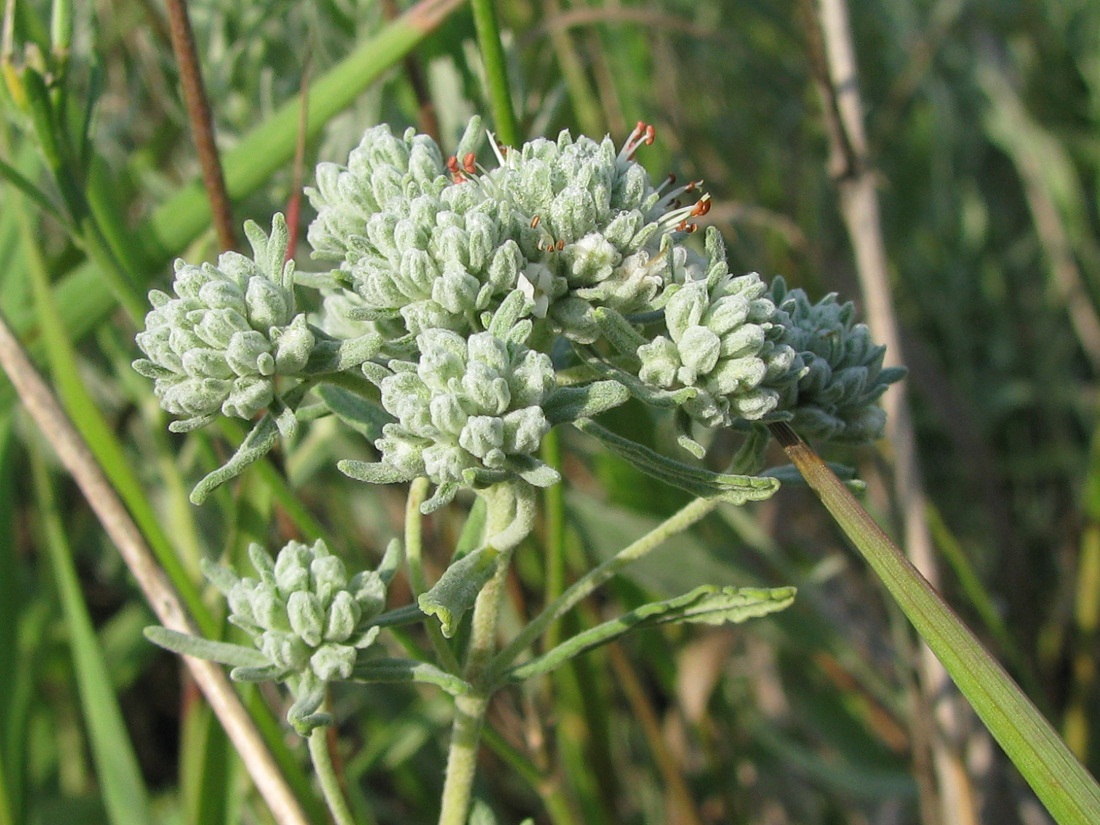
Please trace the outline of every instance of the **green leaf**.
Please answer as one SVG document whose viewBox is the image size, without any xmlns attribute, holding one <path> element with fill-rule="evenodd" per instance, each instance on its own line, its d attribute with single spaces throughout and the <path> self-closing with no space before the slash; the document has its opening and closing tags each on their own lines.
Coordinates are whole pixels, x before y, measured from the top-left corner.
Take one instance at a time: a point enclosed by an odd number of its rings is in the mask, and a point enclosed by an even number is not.
<svg viewBox="0 0 1100 825">
<path fill-rule="evenodd" d="M 508 671 L 505 678 L 517 681 L 548 672 L 574 657 L 618 638 L 633 630 L 656 625 L 681 622 L 712 624 L 738 623 L 784 609 L 794 602 L 795 588 L 787 587 L 769 589 L 725 587 L 704 585 L 682 595 L 663 601 L 646 604 L 630 612 L 574 636 L 547 652 Z"/>
<path fill-rule="evenodd" d="M 151 626 L 144 629 L 144 634 L 152 643 L 178 654 L 199 658 L 229 666 L 258 668 L 270 665 L 268 658 L 254 648 L 223 642 L 210 640 L 185 634 L 159 626 Z"/>
<path fill-rule="evenodd" d="M 697 497 L 708 498 L 718 497 L 737 505 L 769 498 L 779 487 L 779 481 L 775 478 L 716 473 L 705 469 L 684 464 L 661 454 L 647 447 L 620 436 L 588 419 L 580 419 L 574 423 L 579 429 L 601 441 L 611 452 L 627 461 L 640 470 L 670 485 L 684 490 Z"/>
<path fill-rule="evenodd" d="M 488 544 L 450 565 L 432 588 L 419 596 L 418 603 L 423 613 L 429 616 L 435 616 L 439 619 L 443 635 L 449 639 L 453 636 L 465 612 L 472 607 L 480 591 L 492 575 L 499 551 Z"/>
<path fill-rule="evenodd" d="M 415 682 L 435 685 L 453 696 L 458 696 L 469 692 L 471 686 L 464 680 L 429 663 L 412 660 L 389 658 L 376 658 L 357 663 L 354 668 L 351 681 L 370 683 L 406 683 Z"/>
<path fill-rule="evenodd" d="M 360 365 L 377 354 L 383 343 L 381 336 L 376 333 L 369 333 L 356 338 L 345 340 L 319 340 L 311 352 L 303 372 L 309 375 L 341 372 Z"/>
<path fill-rule="evenodd" d="M 108 665 L 82 593 L 78 575 L 53 494 L 43 459 L 36 448 L 33 456 L 32 467 L 45 525 L 44 551 L 49 557 L 69 634 L 69 642 L 83 714 L 103 801 L 112 825 L 140 825 L 154 822 L 149 805 L 149 798 L 112 683 Z"/>
<path fill-rule="evenodd" d="M 340 471 L 351 478 L 363 482 L 375 484 L 387 484 L 410 481 L 411 479 L 408 475 L 387 464 L 379 462 L 365 462 L 351 459 L 338 461 L 337 466 Z"/>
<path fill-rule="evenodd" d="M 0 159 L 0 176 L 23 193 L 28 199 L 44 212 L 50 215 L 61 224 L 67 224 L 67 219 L 46 194 L 12 166 Z"/>
<path fill-rule="evenodd" d="M 605 380 L 578 387 L 563 387 L 556 390 L 543 405 L 544 412 L 551 425 L 570 422 L 583 417 L 587 418 L 623 404 L 631 397 L 626 387 L 616 380 Z"/>
<path fill-rule="evenodd" d="M 252 464 L 264 457 L 276 444 L 279 432 L 275 417 L 270 412 L 265 414 L 249 433 L 234 454 L 225 465 L 207 475 L 196 485 L 191 494 L 190 499 L 195 505 L 201 505 L 213 490 L 238 476 Z"/>
</svg>

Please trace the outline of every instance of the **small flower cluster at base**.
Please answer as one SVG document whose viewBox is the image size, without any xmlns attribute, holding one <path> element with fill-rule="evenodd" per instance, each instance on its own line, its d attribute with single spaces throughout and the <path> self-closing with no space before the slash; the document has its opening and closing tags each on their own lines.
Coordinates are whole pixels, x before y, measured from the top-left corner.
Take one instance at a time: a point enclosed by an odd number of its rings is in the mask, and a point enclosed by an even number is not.
<svg viewBox="0 0 1100 825">
<path fill-rule="evenodd" d="M 906 370 L 900 367 L 882 368 L 886 347 L 874 344 L 867 325 L 853 323 L 855 308 L 851 302 L 840 304 L 833 293 L 813 305 L 802 289 L 788 290 L 784 278 L 778 277 L 772 282 L 771 295 L 785 330 L 784 342 L 796 351 L 801 365 L 797 381 L 782 388 L 780 406 L 792 413 L 791 426 L 804 437 L 854 444 L 868 442 L 882 437 L 886 413 L 875 404 L 888 386 L 904 377 Z"/>
<path fill-rule="evenodd" d="M 148 294 L 154 309 L 146 315 L 145 330 L 135 337 L 146 358 L 134 361 L 135 371 L 155 380 L 154 392 L 167 412 L 184 418 L 172 426 L 177 432 L 195 429 L 212 421 L 219 412 L 224 416 L 250 419 L 271 404 L 277 395 L 276 376 L 295 376 L 305 367 L 317 342 L 303 314 L 297 314 L 293 289 L 293 263 L 285 261 L 289 233 L 282 215 L 276 215 L 269 238 L 253 223 L 246 224 L 246 232 L 253 249 L 253 260 L 231 251 L 220 255 L 217 265 L 194 266 L 178 260 L 173 288 L 177 298 L 155 289 Z"/>
<path fill-rule="evenodd" d="M 317 721 L 325 683 L 350 679 L 360 652 L 372 644 L 379 630 L 365 625 L 384 608 L 387 581 L 377 571 L 364 571 L 349 578 L 343 562 L 332 554 L 321 539 L 311 546 L 293 540 L 273 558 L 257 544 L 250 545 L 249 556 L 259 578 L 240 577 L 230 569 L 210 564 L 204 565 L 205 576 L 226 596 L 231 613 L 228 621 L 247 632 L 270 665 L 258 668 L 235 668 L 233 678 L 250 681 L 269 680 L 288 683 L 297 700 L 287 717 L 300 733 Z"/>
</svg>

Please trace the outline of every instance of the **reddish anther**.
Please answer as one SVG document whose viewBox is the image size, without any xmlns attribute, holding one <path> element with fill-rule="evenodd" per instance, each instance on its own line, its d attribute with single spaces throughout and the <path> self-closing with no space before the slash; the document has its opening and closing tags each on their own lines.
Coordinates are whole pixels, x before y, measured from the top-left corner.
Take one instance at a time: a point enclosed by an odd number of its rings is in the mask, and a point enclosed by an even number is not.
<svg viewBox="0 0 1100 825">
<path fill-rule="evenodd" d="M 472 175 L 476 170 L 476 164 L 475 166 L 476 158 L 475 153 L 469 152 L 463 157 L 463 168 L 465 172 Z"/>
<path fill-rule="evenodd" d="M 446 166 L 451 175 L 452 179 L 455 183 L 463 183 L 466 179 L 459 165 L 457 157 L 452 155 L 447 159 Z"/>
<path fill-rule="evenodd" d="M 537 228 L 539 224 L 541 219 L 540 215 L 536 215 L 532 219 L 530 225 L 532 229 Z"/>
</svg>

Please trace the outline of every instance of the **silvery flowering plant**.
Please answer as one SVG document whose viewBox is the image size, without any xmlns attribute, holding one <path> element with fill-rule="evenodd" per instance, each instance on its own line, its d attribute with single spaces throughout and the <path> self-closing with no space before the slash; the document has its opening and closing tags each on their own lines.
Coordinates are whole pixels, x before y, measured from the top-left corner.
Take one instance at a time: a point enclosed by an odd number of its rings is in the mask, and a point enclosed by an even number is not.
<svg viewBox="0 0 1100 825">
<path fill-rule="evenodd" d="M 229 601 L 230 622 L 243 632 L 241 643 L 194 639 L 153 627 L 150 638 L 173 649 L 232 665 L 234 678 L 284 682 L 293 698 L 287 718 L 303 736 L 335 722 L 326 700 L 331 683 L 420 680 L 452 694 L 457 711 L 444 788 L 441 822 L 466 822 L 479 732 L 492 693 L 511 683 L 540 674 L 637 626 L 674 622 L 734 623 L 786 607 L 794 590 L 709 586 L 647 605 L 545 651 L 534 646 L 552 623 L 643 551 L 621 554 L 561 594 L 498 651 L 496 620 L 510 556 L 533 533 L 538 489 L 562 483 L 561 468 L 546 460 L 543 444 L 554 427 L 575 426 L 641 470 L 697 496 L 696 501 L 649 536 L 646 550 L 722 502 L 739 504 L 775 493 L 778 473 L 760 475 L 768 425 L 786 421 L 809 437 L 855 443 L 879 438 L 885 419 L 875 400 L 903 371 L 882 366 L 883 350 L 833 295 L 813 304 L 802 291 L 754 274 L 731 274 L 720 234 L 710 228 L 701 247 L 688 242 L 711 203 L 697 184 L 654 183 L 634 155 L 654 139 L 653 129 L 640 123 L 622 147 L 567 133 L 515 147 L 498 146 L 474 118 L 450 157 L 425 135 L 371 127 L 344 165 L 321 163 L 307 195 L 316 212 L 307 237 L 321 271 L 299 272 L 290 260 L 286 222 L 276 215 L 269 233 L 247 224 L 252 257 L 228 251 L 214 264 L 177 263 L 171 293 L 154 290 L 134 369 L 155 381 L 154 391 L 180 431 L 196 429 L 224 415 L 250 421 L 251 432 L 231 459 L 195 487 L 196 503 L 316 418 L 331 414 L 368 440 L 375 460 L 342 460 L 338 466 L 350 479 L 377 484 L 408 483 L 411 521 L 473 493 L 469 533 L 479 536 L 434 583 L 425 580 L 415 528 L 408 548 L 394 540 L 378 571 L 350 573 L 325 543 L 288 543 L 274 558 L 253 545 L 250 576 L 208 563 L 204 572 Z M 631 400 L 673 421 L 681 455 L 661 454 L 595 421 L 600 414 Z M 388 656 L 385 629 L 416 621 L 437 623 L 436 662 Z M 700 466 L 710 431 L 740 432 L 744 444 L 728 473 Z M 386 589 L 404 551 L 416 604 L 386 608 Z M 465 626 L 464 648 L 448 642 Z"/>
</svg>

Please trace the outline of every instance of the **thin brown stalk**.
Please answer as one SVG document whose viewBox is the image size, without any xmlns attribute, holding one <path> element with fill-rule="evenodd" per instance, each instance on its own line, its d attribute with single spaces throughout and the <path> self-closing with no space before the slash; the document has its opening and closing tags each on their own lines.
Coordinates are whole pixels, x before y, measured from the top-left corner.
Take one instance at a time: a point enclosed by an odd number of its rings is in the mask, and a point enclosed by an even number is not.
<svg viewBox="0 0 1100 825">
<path fill-rule="evenodd" d="M 179 69 L 183 94 L 202 170 L 204 185 L 211 206 L 213 223 L 222 249 L 233 249 L 236 245 L 236 236 L 229 198 L 214 135 L 211 111 L 201 74 L 193 32 L 184 0 L 167 0 L 166 5 L 172 45 Z"/>
<path fill-rule="evenodd" d="M 616 675 L 618 686 L 623 692 L 641 728 L 654 757 L 664 785 L 667 807 L 665 820 L 676 825 L 702 825 L 703 820 L 696 806 L 681 767 L 665 743 L 658 715 L 650 699 L 645 693 L 638 675 L 631 666 L 618 643 L 607 645 L 610 663 Z"/>
<path fill-rule="evenodd" d="M 161 623 L 167 628 L 191 635 L 199 635 L 199 631 L 169 580 L 158 565 L 149 547 L 87 447 L 32 364 L 4 317 L 0 313 L 0 364 L 12 382 L 25 408 L 80 488 L 112 542 L 117 548 Z M 279 825 L 309 825 L 309 821 L 221 667 L 203 660 L 184 657 L 184 661 L 240 755 L 255 784 Z"/>
<path fill-rule="evenodd" d="M 286 254 L 287 261 L 293 259 L 299 238 L 301 204 L 302 200 L 305 158 L 308 139 L 308 115 L 310 64 L 307 56 L 299 86 L 299 99 L 300 103 L 296 146 L 292 169 L 292 181 L 291 190 L 286 209 L 286 218 L 289 231 L 289 239 Z"/>
<path fill-rule="evenodd" d="M 822 103 L 831 152 L 830 167 L 838 188 L 840 210 L 852 245 L 868 321 L 877 339 L 887 346 L 887 359 L 897 364 L 902 358 L 902 346 L 889 283 L 886 249 L 881 227 L 875 176 L 871 167 L 858 86 L 858 72 L 845 0 L 818 0 L 815 11 L 806 13 L 811 59 Z M 923 700 L 937 723 L 928 739 L 939 792 L 938 816 L 925 805 L 925 820 L 977 825 L 977 801 L 971 779 L 965 767 L 962 746 L 970 728 L 971 713 L 955 689 L 946 672 L 927 645 L 921 644 L 916 668 Z M 926 498 L 904 384 L 895 386 L 883 399 L 889 422 L 887 434 L 893 449 L 895 498 L 900 511 L 906 553 L 919 571 L 936 587 L 940 579 L 931 536 L 924 518 Z M 915 715 L 914 724 L 923 724 L 921 713 Z"/>
<path fill-rule="evenodd" d="M 414 53 L 410 52 L 403 60 L 403 68 L 418 103 L 418 128 L 420 132 L 433 138 L 437 143 L 442 144 L 439 121 L 433 101 L 420 62 Z M 401 13 L 396 0 L 382 0 L 381 9 L 384 17 L 389 21 L 397 19 Z"/>
</svg>

